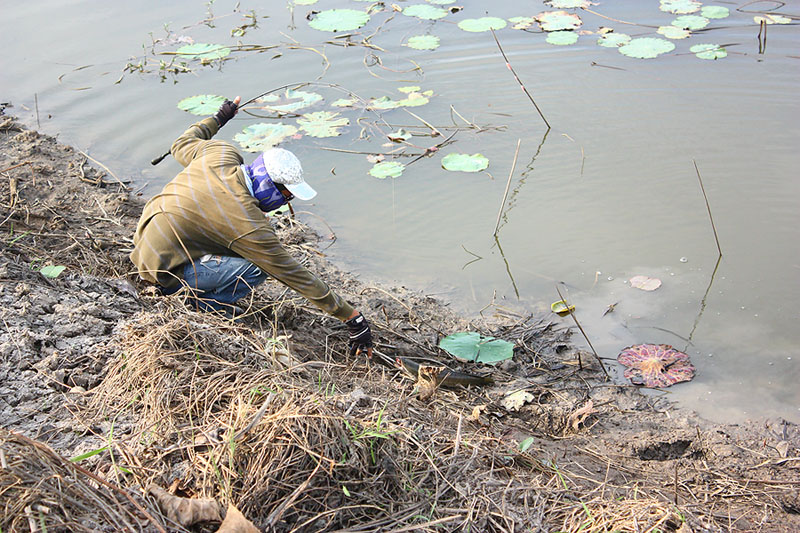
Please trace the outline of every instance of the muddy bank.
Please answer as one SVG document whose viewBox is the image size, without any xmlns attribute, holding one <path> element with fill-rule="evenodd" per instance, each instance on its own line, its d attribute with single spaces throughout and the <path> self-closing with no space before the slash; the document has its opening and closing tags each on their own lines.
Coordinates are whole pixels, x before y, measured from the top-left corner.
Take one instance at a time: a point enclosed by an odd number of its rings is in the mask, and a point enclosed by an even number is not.
<svg viewBox="0 0 800 533">
<path fill-rule="evenodd" d="M 389 530 L 490 531 L 647 531 L 800 530 L 798 487 L 800 436 L 797 426 L 777 419 L 742 425 L 716 425 L 627 385 L 606 382 L 589 354 L 577 353 L 561 320 L 508 312 L 485 319 L 459 316 L 435 299 L 404 288 L 368 284 L 328 263 L 305 225 L 281 218 L 274 221 L 291 252 L 370 317 L 382 351 L 440 361 L 462 369 L 435 347 L 442 336 L 458 331 L 477 331 L 515 342 L 515 360 L 489 370 L 496 383 L 477 389 L 437 389 L 430 401 L 419 400 L 413 379 L 396 370 L 345 355 L 346 335 L 338 321 L 325 316 L 278 283 L 264 283 L 246 303 L 247 313 L 241 324 L 191 312 L 176 297 L 162 298 L 133 277 L 126 251 L 142 204 L 130 197 L 122 182 L 79 153 L 0 114 L 0 226 L 3 250 L 0 260 L 0 448 L 4 456 L 0 479 L 0 525 L 4 531 L 29 530 L 30 521 L 45 521 L 49 531 L 138 530 L 181 530 L 146 493 L 151 483 L 182 496 L 215 498 L 223 509 L 232 503 L 260 528 L 278 531 Z M 70 490 L 40 481 L 57 475 L 71 480 Z M 67 267 L 56 278 L 45 277 L 39 271 L 46 265 Z M 505 401 L 512 390 L 526 392 L 518 406 Z M 213 523 L 194 529 L 216 531 Z"/>
</svg>

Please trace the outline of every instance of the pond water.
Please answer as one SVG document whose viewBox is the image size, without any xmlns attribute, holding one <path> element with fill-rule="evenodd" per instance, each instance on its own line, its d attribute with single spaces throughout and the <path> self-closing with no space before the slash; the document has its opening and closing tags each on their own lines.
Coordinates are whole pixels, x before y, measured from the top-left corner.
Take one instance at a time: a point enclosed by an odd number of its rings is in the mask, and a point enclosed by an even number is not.
<svg viewBox="0 0 800 533">
<path fill-rule="evenodd" d="M 184 97 L 200 94 L 250 97 L 287 84 L 309 81 L 325 84 L 308 87 L 326 98 L 314 111 L 347 94 L 332 84 L 365 98 L 401 96 L 397 88 L 414 85 L 434 92 L 429 104 L 408 109 L 456 141 L 407 167 L 400 178 L 380 180 L 367 175 L 372 164 L 362 155 L 322 148 L 361 152 L 388 151 L 380 134 L 403 128 L 418 134 L 410 140 L 422 150 L 439 142 L 419 119 L 402 109 L 375 112 L 339 109 L 352 123 L 339 138 L 294 138 L 283 144 L 302 158 L 308 179 L 320 193 L 312 206 L 295 205 L 321 218 L 300 215 L 323 232 L 327 222 L 338 237 L 327 252 L 335 262 L 365 278 L 401 284 L 435 294 L 464 311 L 491 313 L 497 308 L 526 312 L 547 310 L 562 285 L 596 351 L 613 359 L 623 347 L 638 343 L 666 343 L 688 352 L 699 371 L 693 382 L 670 388 L 670 397 L 719 422 L 773 415 L 800 421 L 800 289 L 799 204 L 800 62 L 798 25 L 768 25 L 765 50 L 752 11 L 773 11 L 797 19 L 800 10 L 774 2 L 717 2 L 731 11 L 656 59 L 635 59 L 597 45 L 598 34 L 583 34 L 570 47 L 547 44 L 545 33 L 507 28 L 495 32 L 512 65 L 553 128 L 549 131 L 505 64 L 491 33 L 467 33 L 454 24 L 468 18 L 531 16 L 550 9 L 541 2 L 458 2 L 463 9 L 434 23 L 387 10 L 373 14 L 367 26 L 353 32 L 326 33 L 308 27 L 307 13 L 335 8 L 366 9 L 373 4 L 351 0 L 325 0 L 292 8 L 285 2 L 144 2 L 44 1 L 4 5 L 1 97 L 24 122 L 81 149 L 133 183 L 145 197 L 154 194 L 180 169 L 170 157 L 154 168 L 150 164 L 195 117 L 175 108 Z M 607 27 L 637 37 L 658 37 L 655 29 L 676 19 L 653 0 L 618 0 L 575 11 L 588 33 Z M 160 79 L 157 63 L 148 63 L 143 73 L 122 72 L 124 67 L 156 52 L 176 50 L 188 38 L 200 43 L 280 45 L 260 52 L 235 52 L 222 65 L 192 65 L 194 72 Z M 447 172 L 440 167 L 443 153 L 482 153 L 491 161 L 485 173 Z M 698 59 L 688 48 L 697 43 L 725 44 L 729 56 L 715 61 Z M 661 279 L 662 286 L 652 293 L 631 288 L 626 280 L 638 274 Z M 428 34 L 441 38 L 436 50 L 416 50 L 404 45 L 411 36 Z M 723 254 L 715 273 L 718 250 L 693 161 L 701 173 Z M 228 141 L 244 127 L 262 120 L 241 115 L 219 134 Z M 253 9 L 259 25 L 234 38 L 231 33 Z M 511 180 L 496 242 L 493 236 L 509 176 Z M 397 1 L 400 7 L 421 3 Z"/>
</svg>

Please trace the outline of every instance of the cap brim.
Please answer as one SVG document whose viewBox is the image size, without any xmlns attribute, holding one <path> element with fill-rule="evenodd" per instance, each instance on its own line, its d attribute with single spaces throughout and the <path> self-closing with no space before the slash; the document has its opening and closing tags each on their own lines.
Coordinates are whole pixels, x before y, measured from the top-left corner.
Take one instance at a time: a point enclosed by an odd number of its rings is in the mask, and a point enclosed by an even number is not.
<svg viewBox="0 0 800 533">
<path fill-rule="evenodd" d="M 304 181 L 299 183 L 293 184 L 285 184 L 284 186 L 297 198 L 301 200 L 309 200 L 316 196 L 317 192 Z"/>
</svg>

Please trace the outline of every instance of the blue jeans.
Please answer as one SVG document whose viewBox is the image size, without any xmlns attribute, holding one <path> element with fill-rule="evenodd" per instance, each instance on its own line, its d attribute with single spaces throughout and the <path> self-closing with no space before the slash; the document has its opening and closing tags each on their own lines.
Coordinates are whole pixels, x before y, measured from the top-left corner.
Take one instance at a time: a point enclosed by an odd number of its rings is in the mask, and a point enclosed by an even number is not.
<svg viewBox="0 0 800 533">
<path fill-rule="evenodd" d="M 206 255 L 201 258 L 185 264 L 183 271 L 183 278 L 190 288 L 194 289 L 194 295 L 189 300 L 190 304 L 204 311 L 222 311 L 231 310 L 231 305 L 238 300 L 248 295 L 254 287 L 261 283 L 267 278 L 267 274 L 262 271 L 254 264 L 240 257 L 230 256 Z M 170 294 L 178 291 L 179 287 L 166 293 Z"/>
</svg>

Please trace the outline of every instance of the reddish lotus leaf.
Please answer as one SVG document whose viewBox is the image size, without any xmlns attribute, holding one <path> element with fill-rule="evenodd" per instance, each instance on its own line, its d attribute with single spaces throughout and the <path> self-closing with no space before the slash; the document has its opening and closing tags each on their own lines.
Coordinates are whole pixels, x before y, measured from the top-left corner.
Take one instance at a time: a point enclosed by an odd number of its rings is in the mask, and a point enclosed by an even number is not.
<svg viewBox="0 0 800 533">
<path fill-rule="evenodd" d="M 627 367 L 623 376 L 630 379 L 633 384 L 649 387 L 666 387 L 679 382 L 691 380 L 694 376 L 695 369 L 691 363 L 687 354 L 679 351 L 669 345 L 641 344 L 625 348 L 618 356 L 617 361 Z"/>
<path fill-rule="evenodd" d="M 635 276 L 629 280 L 631 287 L 638 288 L 642 290 L 649 291 L 655 290 L 661 286 L 662 282 L 658 279 L 639 275 L 641 276 Z"/>
</svg>

